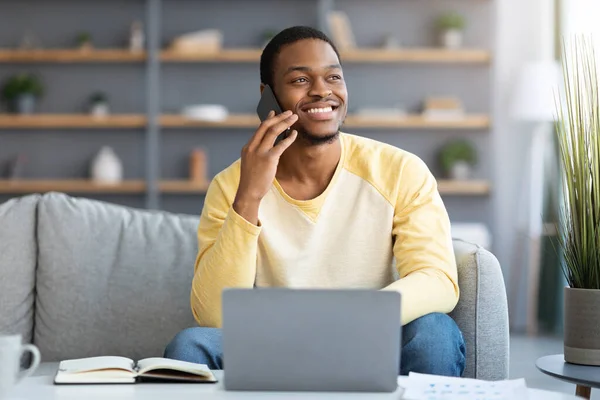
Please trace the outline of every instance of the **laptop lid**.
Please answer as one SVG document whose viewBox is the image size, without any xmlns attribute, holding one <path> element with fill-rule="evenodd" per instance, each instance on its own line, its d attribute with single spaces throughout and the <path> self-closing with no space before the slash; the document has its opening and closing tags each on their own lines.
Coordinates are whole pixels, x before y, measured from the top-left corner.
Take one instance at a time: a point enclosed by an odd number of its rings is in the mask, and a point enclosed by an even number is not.
<svg viewBox="0 0 600 400">
<path fill-rule="evenodd" d="M 340 290 L 259 288 L 261 289 L 228 289 L 223 292 L 223 331 L 224 383 L 227 390 L 329 391 L 375 391 L 390 392 L 396 390 L 401 348 L 400 293 L 387 291 L 344 289 Z"/>
</svg>

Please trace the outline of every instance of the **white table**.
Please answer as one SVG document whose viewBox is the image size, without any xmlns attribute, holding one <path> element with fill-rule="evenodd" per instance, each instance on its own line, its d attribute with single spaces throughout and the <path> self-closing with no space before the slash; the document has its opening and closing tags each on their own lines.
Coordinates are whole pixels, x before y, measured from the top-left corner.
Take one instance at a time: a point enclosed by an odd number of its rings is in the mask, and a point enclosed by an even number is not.
<svg viewBox="0 0 600 400">
<path fill-rule="evenodd" d="M 312 399 L 343 400 L 392 399 L 397 400 L 402 399 L 402 387 L 394 393 L 341 393 L 289 392 L 239 392 L 225 391 L 221 383 L 213 384 L 157 384 L 151 383 L 111 385 L 53 385 L 52 381 L 58 365 L 57 363 L 43 363 L 33 376 L 22 381 L 9 396 L 9 400 L 51 399 L 60 400 L 140 399 L 151 400 L 176 399 L 180 400 L 191 399 L 214 399 L 218 400 L 235 399 Z M 580 398 L 570 395 L 534 389 L 528 389 L 528 400 L 574 400 Z M 217 378 L 222 381 L 222 371 L 214 371 Z M 401 384 L 405 377 L 398 377 Z"/>
</svg>

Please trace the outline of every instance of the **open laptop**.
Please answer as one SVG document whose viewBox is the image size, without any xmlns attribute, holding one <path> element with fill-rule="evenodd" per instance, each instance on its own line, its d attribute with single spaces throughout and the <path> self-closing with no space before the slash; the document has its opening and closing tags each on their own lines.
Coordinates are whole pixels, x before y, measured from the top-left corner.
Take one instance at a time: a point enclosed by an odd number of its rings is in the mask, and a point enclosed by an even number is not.
<svg viewBox="0 0 600 400">
<path fill-rule="evenodd" d="M 391 392 L 396 390 L 400 362 L 401 334 L 400 309 L 400 294 L 396 292 L 355 289 L 342 290 L 261 288 L 257 289 L 228 289 L 223 292 L 223 343 L 224 385 L 227 390 L 296 391 L 338 391 Z"/>
</svg>

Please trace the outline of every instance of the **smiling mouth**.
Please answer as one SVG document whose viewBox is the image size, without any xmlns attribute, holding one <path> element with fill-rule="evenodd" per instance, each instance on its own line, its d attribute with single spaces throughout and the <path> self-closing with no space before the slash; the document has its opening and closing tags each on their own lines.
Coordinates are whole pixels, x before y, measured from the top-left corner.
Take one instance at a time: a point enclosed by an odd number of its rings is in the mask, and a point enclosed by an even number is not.
<svg viewBox="0 0 600 400">
<path fill-rule="evenodd" d="M 330 106 L 319 107 L 315 107 L 307 108 L 303 110 L 303 114 L 305 115 L 308 120 L 317 121 L 326 121 L 333 120 L 337 114 L 336 110 L 340 107 L 335 105 L 328 105 Z"/>
<path fill-rule="evenodd" d="M 336 110 L 339 107 L 335 106 L 330 106 L 328 107 L 316 108 L 312 108 L 305 110 L 306 113 L 313 114 L 325 113 L 329 113 Z"/>
</svg>

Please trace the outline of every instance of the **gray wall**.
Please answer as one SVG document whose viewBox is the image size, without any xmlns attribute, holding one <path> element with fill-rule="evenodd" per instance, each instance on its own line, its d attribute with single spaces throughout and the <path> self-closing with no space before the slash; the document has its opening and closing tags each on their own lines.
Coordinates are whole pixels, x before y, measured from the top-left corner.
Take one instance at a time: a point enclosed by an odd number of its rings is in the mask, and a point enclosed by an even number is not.
<svg viewBox="0 0 600 400">
<path fill-rule="evenodd" d="M 84 177 L 94 152 L 104 143 L 113 146 L 124 161 L 126 178 L 144 178 L 146 162 L 160 162 L 160 174 L 165 178 L 187 178 L 187 158 L 192 147 L 201 146 L 208 150 L 210 176 L 214 175 L 237 158 L 241 148 L 253 132 L 247 129 L 161 130 L 159 160 L 144 160 L 145 129 L 77 130 L 0 131 L 0 164 L 7 161 L 18 151 L 26 152 L 30 159 L 27 169 L 28 177 Z M 350 107 L 400 105 L 415 111 L 426 95 L 454 95 L 460 97 L 469 112 L 491 113 L 492 65 L 470 65 L 346 64 L 344 68 L 350 96 Z M 89 2 L 70 0 L 3 0 L 0 18 L 0 47 L 14 46 L 26 29 L 34 29 L 46 47 L 63 47 L 71 44 L 76 33 L 84 29 L 91 32 L 98 47 L 117 47 L 125 44 L 131 19 L 144 19 L 145 2 L 141 0 Z M 224 33 L 226 47 L 256 47 L 262 42 L 261 33 L 266 28 L 280 29 L 295 24 L 317 25 L 317 1 L 295 0 L 162 0 L 160 43 L 165 46 L 174 35 L 203 28 L 220 28 Z M 465 37 L 466 47 L 493 49 L 493 1 L 453 0 L 445 1 L 337 0 L 336 8 L 347 11 L 359 46 L 377 45 L 386 34 L 391 33 L 405 46 L 432 46 L 435 41 L 432 31 L 432 22 L 438 12 L 456 9 L 468 15 L 468 26 Z M 47 84 L 47 94 L 39 106 L 42 112 L 70 113 L 79 111 L 90 92 L 101 89 L 109 93 L 113 112 L 146 112 L 145 64 L 32 64 L 26 65 L 0 64 L 0 80 L 16 71 L 27 70 L 39 73 Z M 184 105 L 193 102 L 224 103 L 233 112 L 253 112 L 259 93 L 258 65 L 252 63 L 230 64 L 173 64 L 161 64 L 160 79 L 160 104 L 162 112 L 177 112 Z M 477 144 L 481 161 L 476 170 L 476 178 L 492 178 L 489 131 L 363 130 L 352 132 L 393 144 L 419 154 L 437 174 L 435 155 L 443 141 L 457 137 L 469 137 Z M 490 197 L 444 197 L 453 221 L 481 221 L 489 224 L 493 221 Z M 202 195 L 161 195 L 162 208 L 172 211 L 198 214 L 202 207 Z M 142 195 L 97 197 L 123 204 L 143 207 L 145 203 Z"/>
</svg>

